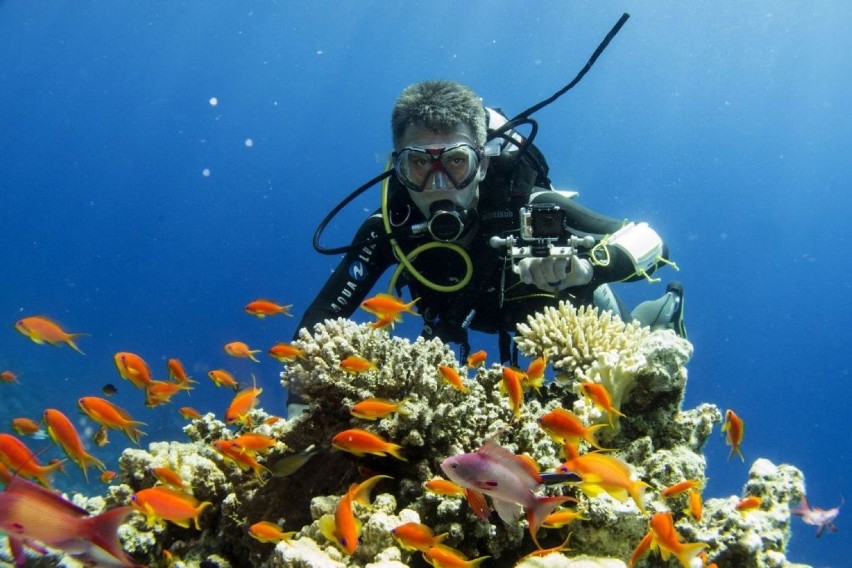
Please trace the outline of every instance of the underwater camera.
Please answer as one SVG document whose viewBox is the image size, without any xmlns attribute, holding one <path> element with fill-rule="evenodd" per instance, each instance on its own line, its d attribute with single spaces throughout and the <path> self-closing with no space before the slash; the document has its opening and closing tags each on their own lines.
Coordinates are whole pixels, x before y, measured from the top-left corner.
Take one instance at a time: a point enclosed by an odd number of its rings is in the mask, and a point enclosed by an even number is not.
<svg viewBox="0 0 852 568">
<path fill-rule="evenodd" d="M 519 210 L 520 232 L 520 240 L 510 235 L 502 238 L 494 235 L 489 241 L 492 248 L 506 248 L 515 273 L 519 273 L 518 263 L 522 258 L 556 256 L 569 258 L 579 253 L 581 248 L 588 249 L 594 246 L 595 240 L 590 234 L 579 238 L 568 231 L 566 223 L 567 212 L 554 204 L 532 204 L 528 207 L 524 207 Z M 560 240 L 565 244 L 556 244 Z M 526 243 L 518 247 L 521 242 Z"/>
<path fill-rule="evenodd" d="M 533 204 L 528 208 L 519 209 L 520 231 L 520 238 L 526 241 L 553 241 L 565 237 L 567 232 L 565 225 L 566 212 L 558 206 L 550 204 Z"/>
</svg>

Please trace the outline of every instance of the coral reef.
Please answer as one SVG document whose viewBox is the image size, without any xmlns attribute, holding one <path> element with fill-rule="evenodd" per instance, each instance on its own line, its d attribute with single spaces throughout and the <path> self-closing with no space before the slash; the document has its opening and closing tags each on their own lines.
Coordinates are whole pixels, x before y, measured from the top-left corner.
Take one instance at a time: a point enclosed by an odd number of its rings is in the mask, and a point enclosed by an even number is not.
<svg viewBox="0 0 852 568">
<path fill-rule="evenodd" d="M 338 567 L 343 566 L 395 567 L 422 564 L 421 554 L 400 547 L 390 530 L 406 522 L 420 522 L 447 536 L 444 542 L 472 558 L 488 555 L 497 566 L 511 566 L 536 549 L 523 521 L 509 526 L 496 517 L 480 520 L 462 497 L 437 495 L 424 490 L 423 483 L 441 475 L 440 462 L 448 456 L 474 451 L 490 438 L 513 452 L 531 457 L 545 471 L 552 471 L 564 461 L 563 448 L 538 426 L 538 418 L 557 407 L 571 409 L 586 425 L 611 423 L 608 414 L 580 393 L 580 383 L 600 383 L 611 393 L 613 406 L 624 417 L 601 430 L 599 441 L 629 467 L 631 479 L 646 482 L 645 514 L 629 499 L 622 501 L 604 493 L 590 498 L 571 483 L 544 487 L 541 494 L 574 496 L 582 518 L 561 529 L 542 529 L 538 535 L 541 546 L 557 548 L 571 532 L 569 550 L 522 559 L 522 567 L 622 567 L 647 531 L 649 514 L 672 510 L 683 541 L 708 543 L 708 557 L 720 567 L 789 567 L 784 554 L 790 535 L 790 506 L 803 495 L 803 477 L 795 467 L 756 460 L 743 493 L 763 498 L 761 508 L 744 514 L 734 509 L 739 497 L 706 500 L 700 521 L 683 512 L 687 497 L 661 498 L 659 491 L 680 481 L 704 479 L 705 461 L 701 449 L 722 415 L 712 403 L 685 410 L 682 405 L 692 345 L 668 331 L 653 331 L 623 322 L 613 315 L 563 304 L 535 316 L 518 328 L 517 344 L 528 357 L 545 355 L 560 379 L 528 393 L 517 419 L 501 387 L 502 369 L 499 365 L 471 370 L 461 366 L 450 349 L 438 340 L 407 340 L 346 320 L 330 320 L 302 332 L 297 343 L 305 355 L 285 367 L 281 383 L 299 393 L 309 404 L 301 416 L 268 424 L 263 410 L 253 410 L 251 424 L 236 432 L 209 413 L 185 428 L 189 441 L 150 444 L 148 451 L 129 449 L 122 454 L 120 483 L 110 488 L 103 505 L 126 504 L 133 492 L 156 484 L 150 468 L 168 466 L 183 475 L 196 498 L 216 503 L 200 517 L 201 531 L 162 522 L 149 527 L 141 515 L 134 515 L 121 531 L 126 548 L 141 564 L 163 564 L 166 550 L 176 566 Z M 363 470 L 391 476 L 378 482 L 369 506 L 355 501 L 351 511 L 363 524 L 357 549 L 349 556 L 322 534 L 319 518 L 334 514 L 351 484 L 363 481 Z M 250 431 L 273 436 L 279 443 L 260 460 L 274 473 L 261 478 L 226 461 L 210 444 Z M 332 436 L 349 428 L 362 428 L 402 446 L 402 460 L 389 456 L 357 456 L 331 448 Z M 405 401 L 401 411 L 372 422 L 353 417 L 348 410 L 354 403 L 373 397 Z M 276 545 L 256 541 L 247 534 L 248 526 L 264 519 L 298 534 Z M 458 370 L 467 388 L 466 393 L 450 385 L 437 373 L 439 364 Z M 340 369 L 340 361 L 355 354 L 376 366 L 355 374 Z M 315 455 L 294 472 L 277 465 L 314 447 Z M 636 566 L 669 566 L 653 551 Z"/>
</svg>

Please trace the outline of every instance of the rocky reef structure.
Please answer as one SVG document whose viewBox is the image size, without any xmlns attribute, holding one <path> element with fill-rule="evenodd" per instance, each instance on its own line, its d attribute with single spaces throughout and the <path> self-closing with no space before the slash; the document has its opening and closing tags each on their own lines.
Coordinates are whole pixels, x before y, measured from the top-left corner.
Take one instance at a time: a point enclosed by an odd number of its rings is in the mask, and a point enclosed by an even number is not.
<svg viewBox="0 0 852 568">
<path fill-rule="evenodd" d="M 685 410 L 682 405 L 692 345 L 669 331 L 651 331 L 594 309 L 579 309 L 563 304 L 536 315 L 520 326 L 516 342 L 528 357 L 546 356 L 558 379 L 528 393 L 517 418 L 501 388 L 502 368 L 496 364 L 471 371 L 457 361 L 451 349 L 436 339 L 411 341 L 346 320 L 330 320 L 302 332 L 297 343 L 305 355 L 285 367 L 282 384 L 299 392 L 309 405 L 300 417 L 266 424 L 263 410 L 253 410 L 250 430 L 274 437 L 279 443 L 260 460 L 272 473 L 260 477 L 223 460 L 210 444 L 237 434 L 210 413 L 185 428 L 189 441 L 150 444 L 148 451 L 126 449 L 121 459 L 121 483 L 112 487 L 103 502 L 107 506 L 126 504 L 132 493 L 155 484 L 150 467 L 167 466 L 183 474 L 196 498 L 214 503 L 200 518 L 201 531 L 162 522 L 149 527 L 141 515 L 133 516 L 121 532 L 126 548 L 140 563 L 165 566 L 164 553 L 175 566 L 341 567 L 345 566 L 394 567 L 424 564 L 420 552 L 405 550 L 390 531 L 405 522 L 420 522 L 447 536 L 444 542 L 472 558 L 488 555 L 497 566 L 624 566 L 648 530 L 649 514 L 672 510 L 682 540 L 707 543 L 707 560 L 721 568 L 791 567 L 784 554 L 790 535 L 791 505 L 804 495 L 804 477 L 795 467 L 756 460 L 743 494 L 762 498 L 760 508 L 744 513 L 734 509 L 741 496 L 706 500 L 699 520 L 684 512 L 687 497 L 662 498 L 659 491 L 683 480 L 704 480 L 705 462 L 701 449 L 722 415 L 712 403 Z M 475 451 L 488 439 L 534 460 L 543 471 L 552 471 L 564 461 L 563 447 L 539 427 L 538 418 L 557 407 L 573 410 L 587 426 L 603 423 L 598 440 L 612 455 L 629 464 L 632 479 L 646 482 L 643 512 L 632 499 L 621 501 L 605 493 L 590 498 L 571 483 L 544 487 L 540 494 L 573 496 L 582 518 L 563 528 L 539 530 L 541 546 L 558 549 L 570 531 L 569 549 L 542 556 L 523 557 L 536 550 L 524 521 L 508 526 L 496 517 L 480 520 L 462 497 L 437 495 L 425 490 L 423 483 L 441 475 L 440 462 L 448 456 Z M 352 555 L 344 553 L 324 536 L 319 519 L 333 513 L 350 485 L 364 480 L 363 470 L 390 476 L 377 484 L 369 506 L 354 502 L 353 513 L 363 523 L 358 547 Z M 357 456 L 331 448 L 331 437 L 349 428 L 363 428 L 401 446 L 403 460 L 388 456 Z M 351 416 L 349 407 L 371 396 L 405 402 L 401 411 L 372 422 Z M 288 541 L 271 545 L 249 537 L 248 526 L 265 519 L 297 533 Z M 580 383 L 604 384 L 622 417 L 615 421 L 580 393 Z M 355 354 L 376 366 L 359 374 L 342 370 L 339 362 Z M 437 370 L 440 364 L 459 370 L 466 391 L 450 386 Z M 637 567 L 675 566 L 653 551 L 636 562 Z M 298 471 L 277 466 L 306 455 Z M 592 450 L 583 443 L 581 453 Z"/>
</svg>

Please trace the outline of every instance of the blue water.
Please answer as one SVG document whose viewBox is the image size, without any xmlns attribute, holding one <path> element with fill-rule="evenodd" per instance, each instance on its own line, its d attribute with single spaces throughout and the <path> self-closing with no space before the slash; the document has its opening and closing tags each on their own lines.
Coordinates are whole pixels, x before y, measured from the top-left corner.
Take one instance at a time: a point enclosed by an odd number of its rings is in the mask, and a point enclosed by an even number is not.
<svg viewBox="0 0 852 568">
<path fill-rule="evenodd" d="M 0 308 L 0 367 L 18 372 L 21 385 L 0 385 L 0 430 L 15 416 L 37 417 L 49 405 L 77 418 L 76 400 L 111 381 L 120 388 L 114 400 L 149 425 L 145 440 L 182 439 L 176 405 L 223 412 L 231 395 L 206 381 L 206 370 L 224 366 L 248 383 L 252 372 L 264 388 L 261 404 L 271 413 L 284 413 L 277 363 L 264 356 L 261 364 L 232 359 L 221 347 L 234 339 L 262 349 L 293 336 L 297 320 L 337 261 L 314 253 L 309 242 L 317 222 L 350 190 L 379 172 L 389 149 L 389 108 L 404 85 L 427 78 L 459 79 L 511 116 L 556 91 L 573 77 L 624 10 L 633 16 L 584 81 L 567 96 L 536 114 L 541 127 L 537 142 L 549 158 L 554 184 L 580 190 L 582 203 L 607 215 L 648 221 L 664 236 L 681 271 L 660 274 L 687 286 L 687 323 L 696 354 L 689 365 L 688 407 L 706 401 L 737 410 L 746 422 L 745 463 L 732 459 L 719 432 L 708 443 L 708 497 L 740 493 L 750 462 L 760 456 L 802 468 L 812 504 L 832 508 L 849 492 L 852 450 L 847 421 L 852 270 L 846 260 L 852 192 L 852 115 L 847 107 L 852 86 L 852 4 L 841 0 L 817 2 L 474 2 L 466 3 L 308 2 L 142 2 L 84 1 L 41 3 L 0 1 Z M 119 379 L 111 358 L 117 350 L 139 353 L 163 379 L 167 357 L 179 357 L 201 384 L 174 404 L 147 410 L 139 393 Z M 812 528 L 795 519 L 789 558 L 818 566 L 852 566 L 848 521 L 841 513 L 838 532 L 815 540 Z M 91 334 L 78 342 L 87 355 L 33 344 L 11 329 L 17 318 L 46 313 L 71 330 Z M 379 198 L 374 191 L 334 221 L 324 244 L 342 245 Z M 297 318 L 253 319 L 241 310 L 257 296 L 294 304 Z M 637 283 L 619 288 L 630 304 L 656 296 L 665 285 Z M 110 461 L 128 442 L 115 432 L 111 444 L 95 453 Z M 477 344 L 494 351 L 493 341 L 477 337 Z"/>
</svg>

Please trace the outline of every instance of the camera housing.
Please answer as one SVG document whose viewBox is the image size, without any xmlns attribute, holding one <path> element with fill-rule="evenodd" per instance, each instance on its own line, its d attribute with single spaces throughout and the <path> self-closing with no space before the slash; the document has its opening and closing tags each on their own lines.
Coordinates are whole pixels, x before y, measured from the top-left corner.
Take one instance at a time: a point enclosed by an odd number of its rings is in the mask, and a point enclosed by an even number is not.
<svg viewBox="0 0 852 568">
<path fill-rule="evenodd" d="M 520 226 L 520 238 L 526 241 L 554 241 L 565 237 L 567 233 L 565 224 L 566 212 L 558 206 L 549 204 L 533 204 L 528 208 L 524 207 L 519 210 Z"/>
</svg>

